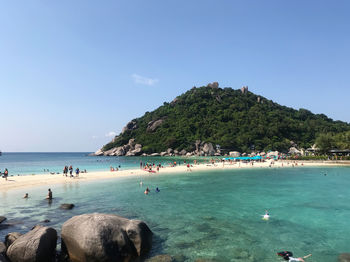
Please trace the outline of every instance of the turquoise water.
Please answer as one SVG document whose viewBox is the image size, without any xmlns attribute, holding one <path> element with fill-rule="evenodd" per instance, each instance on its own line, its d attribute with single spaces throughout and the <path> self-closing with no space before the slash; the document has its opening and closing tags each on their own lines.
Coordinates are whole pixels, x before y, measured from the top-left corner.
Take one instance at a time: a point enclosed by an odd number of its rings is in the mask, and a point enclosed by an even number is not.
<svg viewBox="0 0 350 262">
<path fill-rule="evenodd" d="M 313 254 L 307 261 L 327 262 L 336 261 L 340 252 L 350 252 L 350 168 L 344 167 L 320 168 L 304 168 L 289 168 L 212 171 L 206 172 L 192 172 L 174 175 L 164 174 L 140 177 L 79 183 L 78 181 L 68 185 L 61 185 L 52 187 L 55 199 L 50 206 L 43 200 L 47 191 L 46 187 L 1 193 L 0 212 L 9 218 L 8 222 L 14 226 L 0 229 L 0 240 L 9 232 L 17 231 L 26 232 L 34 225 L 45 219 L 52 220 L 48 224 L 59 231 L 63 222 L 75 215 L 91 212 L 101 212 L 118 214 L 128 218 L 144 220 L 154 233 L 154 244 L 150 255 L 166 253 L 174 256 L 180 261 L 194 261 L 199 258 L 212 259 L 216 261 L 265 261 L 282 261 L 275 253 L 282 250 L 290 250 L 297 256 Z M 60 203 L 73 203 L 77 206 L 71 211 L 58 210 Z M 271 217 L 269 221 L 264 221 L 260 218 L 265 209 L 269 210 Z M 152 189 L 151 194 L 146 196 L 142 193 L 147 185 Z M 27 200 L 21 198 L 26 191 L 31 197 Z M 160 193 L 153 192 L 157 185 L 161 189 Z M 144 183 L 142 188 L 139 184 L 141 179 Z"/>
<path fill-rule="evenodd" d="M 5 153 L 0 156 L 0 171 L 4 172 L 4 168 L 8 168 L 10 175 L 15 175 L 42 174 L 49 173 L 43 170 L 48 168 L 49 172 L 62 173 L 63 167 L 73 165 L 73 168 L 79 167 L 81 171 L 85 169 L 88 171 L 98 171 L 109 170 L 111 166 L 116 167 L 120 165 L 122 169 L 130 169 L 139 167 L 140 161 L 145 162 L 155 162 L 156 164 L 161 163 L 165 166 L 174 161 L 183 162 L 184 158 L 178 157 L 122 157 L 88 156 L 89 153 L 84 152 L 80 153 Z M 199 162 L 206 160 L 208 158 L 200 158 Z"/>
</svg>

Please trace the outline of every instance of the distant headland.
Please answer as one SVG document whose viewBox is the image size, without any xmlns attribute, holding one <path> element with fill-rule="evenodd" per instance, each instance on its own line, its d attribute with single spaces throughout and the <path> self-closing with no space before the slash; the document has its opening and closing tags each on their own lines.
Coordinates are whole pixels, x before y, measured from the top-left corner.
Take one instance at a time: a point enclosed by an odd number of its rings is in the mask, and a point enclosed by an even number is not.
<svg viewBox="0 0 350 262">
<path fill-rule="evenodd" d="M 229 87 L 220 88 L 218 82 L 214 82 L 205 86 L 192 88 L 169 103 L 165 103 L 152 112 L 146 112 L 142 117 L 131 120 L 113 140 L 94 153 L 94 155 L 117 156 L 213 156 L 227 155 L 231 152 L 244 152 L 249 153 L 275 151 L 292 154 L 299 154 L 303 155 L 307 153 L 324 152 L 327 146 L 327 151 L 331 149 L 346 149 L 350 148 L 348 144 L 336 143 L 336 140 L 350 132 L 350 124 L 342 121 L 335 121 L 322 114 L 314 114 L 306 109 L 295 109 L 280 105 L 264 97 L 250 92 L 247 85 L 235 90 Z M 318 139 L 319 145 L 315 144 Z"/>
</svg>

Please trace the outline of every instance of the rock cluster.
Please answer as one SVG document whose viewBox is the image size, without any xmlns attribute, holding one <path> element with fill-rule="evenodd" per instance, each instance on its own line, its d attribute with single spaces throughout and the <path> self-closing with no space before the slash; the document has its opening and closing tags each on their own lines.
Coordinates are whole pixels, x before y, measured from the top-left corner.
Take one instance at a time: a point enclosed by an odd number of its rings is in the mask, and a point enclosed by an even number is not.
<svg viewBox="0 0 350 262">
<path fill-rule="evenodd" d="M 104 151 L 101 149 L 100 149 L 93 154 L 96 156 L 138 156 L 142 154 L 142 145 L 140 144 L 136 144 L 134 139 L 130 139 L 128 143 L 128 144 L 110 149 L 111 150 Z"/>
<path fill-rule="evenodd" d="M 94 213 L 92 214 L 86 214 L 73 217 L 63 224 L 61 234 L 61 261 L 79 262 L 106 261 L 126 262 L 137 258 L 146 254 L 152 248 L 152 239 L 153 233 L 143 221 L 135 220 L 131 220 L 115 215 Z M 52 262 L 56 261 L 57 232 L 55 229 L 38 225 L 26 234 L 14 233 L 10 233 L 6 236 L 5 243 L 0 242 L 0 262 Z"/>
<path fill-rule="evenodd" d="M 107 151 L 102 151 L 102 149 L 95 152 L 94 156 L 138 156 L 142 155 L 143 156 L 220 156 L 221 154 L 220 149 L 215 149 L 212 143 L 208 143 L 203 141 L 197 140 L 195 143 L 195 151 L 188 152 L 184 149 L 180 151 L 169 148 L 165 151 L 161 152 L 156 152 L 149 154 L 143 153 L 141 144 L 135 144 L 135 139 L 130 139 L 127 145 L 113 148 Z M 152 125 L 150 126 L 154 125 L 155 121 Z"/>
</svg>

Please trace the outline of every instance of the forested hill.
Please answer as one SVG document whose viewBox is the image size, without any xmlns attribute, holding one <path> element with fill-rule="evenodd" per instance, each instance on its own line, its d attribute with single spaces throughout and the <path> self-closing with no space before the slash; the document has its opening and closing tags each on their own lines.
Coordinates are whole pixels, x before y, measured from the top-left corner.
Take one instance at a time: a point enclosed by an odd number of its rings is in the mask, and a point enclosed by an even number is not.
<svg viewBox="0 0 350 262">
<path fill-rule="evenodd" d="M 199 88 L 195 87 L 183 94 L 175 98 L 172 102 L 164 104 L 152 112 L 147 112 L 141 117 L 129 122 L 120 135 L 116 136 L 113 141 L 105 145 L 102 150 L 106 151 L 112 148 L 128 144 L 129 139 L 135 138 L 135 142 L 142 145 L 142 151 L 146 153 L 162 152 L 170 148 L 179 150 L 194 151 L 195 141 L 199 140 L 219 145 L 224 149 L 244 152 L 268 150 L 276 150 L 284 152 L 288 150 L 292 141 L 300 147 L 306 148 L 312 146 L 318 133 L 341 132 L 350 130 L 350 124 L 333 120 L 322 114 L 314 114 L 305 109 L 296 110 L 279 104 L 248 91 L 247 86 L 237 90 L 230 88 L 219 88 L 216 82 L 214 83 Z"/>
</svg>

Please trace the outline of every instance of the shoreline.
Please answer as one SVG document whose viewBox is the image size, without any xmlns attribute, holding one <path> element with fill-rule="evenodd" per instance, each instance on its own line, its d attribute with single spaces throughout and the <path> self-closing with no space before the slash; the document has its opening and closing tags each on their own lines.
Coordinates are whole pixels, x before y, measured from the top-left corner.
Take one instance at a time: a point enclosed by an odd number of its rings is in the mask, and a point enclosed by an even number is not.
<svg viewBox="0 0 350 262">
<path fill-rule="evenodd" d="M 80 173 L 78 178 L 65 177 L 63 174 L 45 174 L 14 176 L 9 176 L 6 182 L 4 178 L 0 180 L 0 191 L 5 192 L 21 189 L 29 188 L 33 188 L 46 185 L 50 187 L 59 184 L 67 184 L 98 180 L 113 179 L 117 179 L 131 177 L 136 177 L 138 176 L 143 177 L 147 175 L 155 176 L 163 174 L 190 173 L 186 165 L 182 164 L 174 167 L 162 167 L 159 172 L 151 173 L 142 169 L 130 169 L 115 171 L 96 171 L 85 173 Z M 257 168 L 276 168 L 309 167 L 334 166 L 343 166 L 350 165 L 350 161 L 305 161 L 297 160 L 295 161 L 285 160 L 274 161 L 272 165 L 270 161 L 262 162 L 246 163 L 235 162 L 231 163 L 227 162 L 223 165 L 222 161 L 214 164 L 207 163 L 203 163 L 191 165 L 190 170 L 195 172 L 198 171 L 221 170 Z"/>
</svg>

